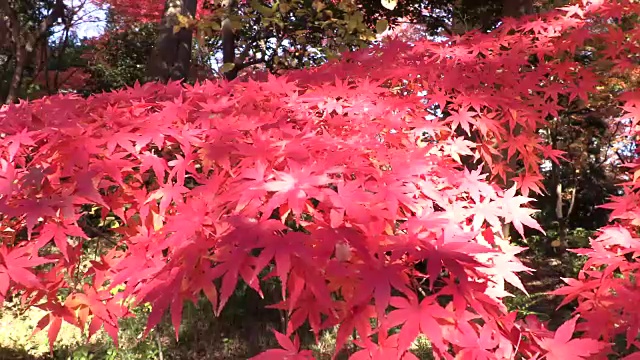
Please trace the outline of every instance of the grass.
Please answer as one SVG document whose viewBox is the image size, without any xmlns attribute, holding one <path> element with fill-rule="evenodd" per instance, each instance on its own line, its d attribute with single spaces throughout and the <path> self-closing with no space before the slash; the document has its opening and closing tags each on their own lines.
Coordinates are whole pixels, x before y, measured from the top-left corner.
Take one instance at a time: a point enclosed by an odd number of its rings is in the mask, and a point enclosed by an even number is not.
<svg viewBox="0 0 640 360">
<path fill-rule="evenodd" d="M 179 341 L 175 339 L 175 334 L 167 318 L 145 338 L 141 338 L 150 308 L 141 307 L 135 310 L 137 317 L 121 320 L 120 347 L 116 348 L 111 340 L 101 331 L 88 344 L 79 329 L 64 323 L 58 339 L 54 345 L 54 351 L 50 354 L 46 330 L 31 337 L 34 328 L 45 312 L 34 308 L 22 311 L 14 304 L 9 304 L 0 310 L 0 360 L 123 360 L 172 359 L 181 360 L 247 359 L 269 348 L 278 347 L 271 330 L 283 331 L 284 322 L 279 311 L 264 308 L 270 302 L 268 293 L 278 289 L 265 289 L 266 301 L 242 285 L 232 297 L 219 318 L 214 317 L 210 305 L 204 301 L 198 304 L 185 304 Z M 532 237 L 523 245 L 530 247 L 522 256 L 523 263 L 536 270 L 531 274 L 522 274 L 521 278 L 530 295 L 526 295 L 515 289 L 511 289 L 515 296 L 506 300 L 507 306 L 512 310 L 517 310 L 523 315 L 533 314 L 550 321 L 552 329 L 570 317 L 572 307 L 556 308 L 561 300 L 546 293 L 562 285 L 561 277 L 575 277 L 582 265 L 582 259 L 575 254 L 565 251 L 558 251 L 545 245 L 550 242 L 550 238 Z M 312 350 L 317 360 L 329 360 L 335 350 L 336 329 L 329 329 L 322 334 L 317 345 L 310 333 L 303 337 L 303 346 Z M 433 359 L 430 344 L 426 338 L 417 338 L 412 347 L 412 352 L 421 359 L 428 360 Z M 346 358 L 354 349 L 349 343 L 338 358 Z M 579 247 L 584 240 L 584 236 L 575 236 L 573 247 Z"/>
<path fill-rule="evenodd" d="M 69 325 L 64 326 L 51 354 L 47 342 L 46 331 L 30 338 L 31 333 L 41 314 L 40 310 L 30 310 L 20 315 L 14 311 L 3 312 L 0 336 L 0 360 L 146 360 L 154 359 L 191 360 L 246 359 L 268 348 L 278 347 L 270 330 L 278 325 L 271 316 L 244 316 L 245 309 L 241 309 L 236 313 L 231 311 L 216 319 L 209 310 L 189 305 L 185 307 L 185 318 L 180 334 L 180 340 L 176 341 L 173 330 L 167 318 L 143 340 L 140 336 L 144 328 L 148 311 L 144 309 L 137 309 L 137 318 L 124 319 L 121 323 L 120 348 L 115 348 L 111 340 L 103 333 L 99 332 L 91 343 L 86 344 L 79 330 Z M 335 339 L 337 328 L 326 330 L 321 336 L 318 343 L 307 341 L 303 346 L 312 350 L 317 360 L 330 360 L 335 350 Z M 426 338 L 417 338 L 411 350 L 421 359 L 428 360 L 433 359 L 429 342 Z M 350 342 L 337 359 L 346 359 L 354 349 Z M 13 331 L 4 331 L 9 327 Z M 307 340 L 313 339 L 310 335 Z"/>
</svg>

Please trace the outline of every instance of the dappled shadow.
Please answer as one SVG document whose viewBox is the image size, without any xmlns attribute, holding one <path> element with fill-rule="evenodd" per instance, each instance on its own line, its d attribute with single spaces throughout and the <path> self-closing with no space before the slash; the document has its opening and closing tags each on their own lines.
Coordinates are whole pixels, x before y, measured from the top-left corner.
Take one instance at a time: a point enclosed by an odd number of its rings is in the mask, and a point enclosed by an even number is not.
<svg viewBox="0 0 640 360">
<path fill-rule="evenodd" d="M 0 360 L 39 360 L 44 359 L 41 357 L 36 357 L 23 350 L 12 349 L 4 347 L 0 347 Z M 10 331 L 10 329 L 2 329 L 1 331 Z"/>
<path fill-rule="evenodd" d="M 536 271 L 529 273 L 521 273 L 520 278 L 530 296 L 523 295 L 518 289 L 512 292 L 517 298 L 506 300 L 525 315 L 530 314 L 538 316 L 541 320 L 549 321 L 549 329 L 555 329 L 571 317 L 571 313 L 575 308 L 570 303 L 558 309 L 563 297 L 547 294 L 565 285 L 561 278 L 573 277 L 577 259 L 577 255 L 565 251 L 545 256 L 536 256 L 530 251 L 525 251 L 521 257 L 522 263 Z"/>
</svg>

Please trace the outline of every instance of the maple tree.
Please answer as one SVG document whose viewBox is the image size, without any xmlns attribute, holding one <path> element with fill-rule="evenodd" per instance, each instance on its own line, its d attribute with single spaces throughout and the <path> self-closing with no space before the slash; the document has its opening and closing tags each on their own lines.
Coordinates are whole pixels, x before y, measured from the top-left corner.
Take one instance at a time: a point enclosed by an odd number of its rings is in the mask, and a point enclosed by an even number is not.
<svg viewBox="0 0 640 360">
<path fill-rule="evenodd" d="M 626 164 L 630 171 L 625 195 L 606 205 L 619 223 L 606 228 L 583 253 L 589 257 L 582 275 L 555 293 L 579 300 L 578 315 L 552 333 L 532 315 L 521 319 L 502 303 L 510 287 L 526 291 L 517 274 L 529 270 L 517 257 L 520 250 L 503 233 L 503 223 L 509 223 L 522 235 L 526 227 L 543 230 L 534 220 L 527 192 L 538 189 L 542 159 L 558 160 L 538 133 L 560 99 L 589 102 L 589 93 L 598 93 L 598 71 L 573 59 L 574 52 L 600 37 L 597 59 L 622 72 L 634 71 L 640 30 L 621 23 L 640 14 L 638 2 L 596 0 L 517 20 L 507 18 L 489 34 L 474 31 L 439 42 L 395 40 L 343 55 L 342 59 L 318 67 L 234 81 L 205 81 L 194 85 L 149 83 L 84 98 L 74 95 L 57 95 L 1 108 L 2 140 L 0 144 L 0 300 L 18 296 L 24 304 L 48 311 L 37 330 L 47 329 L 52 344 L 64 320 L 94 335 L 101 327 L 117 341 L 118 319 L 130 316 L 129 307 L 148 302 L 152 308 L 145 335 L 169 312 L 178 336 L 184 302 L 206 296 L 219 315 L 240 280 L 262 295 L 261 284 L 269 278 L 280 281 L 281 301 L 271 306 L 289 313 L 287 328 L 274 333 L 282 349 L 267 351 L 256 358 L 311 358 L 309 351 L 301 349 L 296 332 L 307 323 L 317 337 L 322 330 L 338 325 L 336 355 L 353 334 L 359 349 L 352 359 L 416 358 L 407 350 L 419 333 L 428 337 L 438 358 L 456 359 L 585 359 L 608 354 L 613 337 L 626 331 L 628 345 L 634 350 L 638 321 L 634 310 L 636 261 L 639 163 Z M 626 91 L 618 97 L 622 105 L 619 118 L 636 135 L 640 104 L 637 91 Z M 500 186 L 511 171 L 510 158 L 518 158 L 521 181 L 505 189 Z M 483 164 L 472 171 L 463 167 L 461 157 L 469 154 Z M 89 238 L 88 231 L 109 233 L 108 239 Z M 88 218 L 100 219 L 101 229 L 90 229 Z M 85 250 L 96 242 L 100 244 L 93 255 Z M 476 132 L 475 142 L 459 134 Z M 576 329 L 583 336 L 572 339 Z"/>
<path fill-rule="evenodd" d="M 413 0 L 380 2 L 375 1 L 334 0 L 328 1 L 288 0 L 284 1 L 186 0 L 165 2 L 147 1 L 132 3 L 126 0 L 95 0 L 99 4 L 108 4 L 111 11 L 116 14 L 123 27 L 135 23 L 159 23 L 159 35 L 153 59 L 149 63 L 149 76 L 153 79 L 168 80 L 179 80 L 187 77 L 192 46 L 191 36 L 195 33 L 197 42 L 193 45 L 197 54 L 208 53 L 210 58 L 206 62 L 219 63 L 221 75 L 228 79 L 233 79 L 243 70 L 257 65 L 268 69 L 272 72 L 321 64 L 347 50 L 367 46 L 376 39 L 375 34 L 406 21 L 424 23 L 432 33 L 448 27 L 446 18 L 453 12 L 452 5 L 445 1 L 429 2 L 428 10 L 423 0 Z M 473 13 L 479 5 L 472 1 L 463 3 L 464 13 Z M 174 55 L 183 51 L 183 55 Z"/>
</svg>

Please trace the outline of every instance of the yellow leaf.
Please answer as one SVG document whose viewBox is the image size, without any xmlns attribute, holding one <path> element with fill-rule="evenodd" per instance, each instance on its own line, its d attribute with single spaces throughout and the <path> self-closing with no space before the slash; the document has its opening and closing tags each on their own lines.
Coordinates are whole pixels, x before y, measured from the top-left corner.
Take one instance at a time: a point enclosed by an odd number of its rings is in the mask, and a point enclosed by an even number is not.
<svg viewBox="0 0 640 360">
<path fill-rule="evenodd" d="M 390 10 L 393 10 L 397 5 L 397 0 L 381 0 L 381 2 L 382 6 Z"/>
<path fill-rule="evenodd" d="M 189 24 L 190 20 L 190 18 L 181 14 L 178 14 L 177 17 L 179 24 L 179 25 L 183 26 L 187 26 Z"/>
<path fill-rule="evenodd" d="M 378 34 L 382 34 L 383 32 L 387 30 L 389 24 L 387 20 L 385 19 L 381 19 L 376 22 L 376 30 Z"/>
<path fill-rule="evenodd" d="M 260 2 L 256 0 L 252 0 L 251 3 L 252 8 L 259 12 L 262 16 L 269 17 L 273 16 L 277 9 L 277 4 L 272 7 L 265 6 L 260 3 Z"/>
<path fill-rule="evenodd" d="M 152 214 L 153 224 L 154 230 L 157 231 L 163 228 L 164 225 L 163 216 L 159 215 L 152 211 L 151 214 Z"/>
<path fill-rule="evenodd" d="M 173 27 L 173 34 L 175 34 L 179 32 L 182 28 L 180 25 L 176 25 L 174 26 Z"/>
<path fill-rule="evenodd" d="M 220 71 L 223 73 L 225 73 L 232 70 L 235 66 L 235 64 L 231 63 L 225 63 L 220 67 Z"/>
</svg>

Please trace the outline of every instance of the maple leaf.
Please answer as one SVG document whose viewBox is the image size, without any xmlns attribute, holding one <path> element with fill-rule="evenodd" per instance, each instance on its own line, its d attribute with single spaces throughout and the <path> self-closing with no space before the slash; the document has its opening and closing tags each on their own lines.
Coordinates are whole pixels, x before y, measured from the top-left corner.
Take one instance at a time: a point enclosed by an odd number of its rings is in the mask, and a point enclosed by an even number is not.
<svg viewBox="0 0 640 360">
<path fill-rule="evenodd" d="M 409 360 L 419 360 L 412 352 L 400 349 L 398 345 L 399 334 L 387 335 L 388 331 L 385 327 L 381 327 L 378 336 L 377 343 L 374 343 L 368 339 L 363 340 L 359 339 L 354 340 L 354 343 L 364 348 L 349 357 L 349 360 L 384 360 L 388 359 Z"/>
<path fill-rule="evenodd" d="M 516 191 L 516 184 L 512 188 L 505 192 L 501 200 L 501 205 L 504 211 L 505 217 L 505 222 L 507 223 L 511 222 L 520 235 L 524 237 L 524 232 L 523 225 L 530 227 L 544 233 L 544 231 L 540 226 L 530 215 L 537 211 L 522 207 L 522 205 L 527 203 L 534 199 L 523 196 L 514 196 Z"/>
<path fill-rule="evenodd" d="M 32 333 L 32 336 L 41 331 L 48 326 L 47 336 L 51 354 L 53 354 L 53 347 L 56 340 L 61 329 L 62 323 L 64 321 L 77 326 L 77 321 L 72 311 L 68 307 L 57 304 L 48 304 L 42 309 L 50 311 L 40 319 L 36 325 Z"/>
<path fill-rule="evenodd" d="M 463 348 L 460 352 L 456 354 L 455 360 L 473 359 L 476 360 L 490 360 L 495 358 L 494 349 L 499 345 L 499 340 L 495 330 L 490 324 L 486 324 L 480 329 L 479 334 L 467 324 L 460 327 L 461 331 L 457 332 L 457 344 Z"/>
<path fill-rule="evenodd" d="M 443 308 L 432 298 L 428 297 L 419 302 L 415 296 L 406 297 L 391 297 L 390 303 L 396 310 L 391 311 L 386 317 L 390 327 L 402 325 L 399 335 L 398 342 L 398 349 L 403 350 L 408 349 L 419 334 L 424 334 L 434 346 L 442 351 L 446 351 L 446 348 L 440 324 L 438 320 L 451 318 L 453 314 Z"/>
<path fill-rule="evenodd" d="M 478 114 L 476 112 L 468 111 L 470 109 L 469 108 L 461 109 L 457 111 L 452 111 L 451 115 L 446 119 L 452 122 L 452 129 L 456 129 L 459 126 L 468 134 L 470 135 L 470 125 L 475 124 L 476 120 L 472 117 Z"/>
<path fill-rule="evenodd" d="M 179 204 L 184 203 L 184 194 L 190 190 L 181 185 L 174 185 L 170 183 L 165 184 L 159 189 L 150 194 L 145 203 L 160 199 L 160 204 L 159 206 L 160 214 L 164 214 L 173 201 Z"/>
<path fill-rule="evenodd" d="M 273 330 L 277 340 L 282 349 L 271 349 L 249 359 L 252 360 L 295 360 L 314 359 L 313 354 L 311 350 L 306 350 L 300 351 L 300 341 L 298 336 L 295 336 L 293 341 L 288 337 L 283 334 Z"/>
<path fill-rule="evenodd" d="M 388 307 L 392 291 L 392 287 L 406 294 L 412 293 L 408 287 L 409 279 L 402 264 L 381 264 L 373 259 L 374 265 L 366 264 L 359 266 L 360 284 L 356 289 L 356 296 L 354 299 L 355 303 L 360 303 L 374 297 L 375 304 L 379 317 L 383 317 L 386 308 Z"/>
<path fill-rule="evenodd" d="M 592 339 L 585 338 L 577 339 L 571 339 L 579 316 L 575 316 L 570 320 L 561 325 L 556 331 L 553 338 L 544 338 L 540 340 L 540 346 L 547 351 L 545 358 L 549 360 L 577 360 L 586 359 L 598 353 L 608 346 L 608 344 Z"/>
<path fill-rule="evenodd" d="M 9 162 L 13 162 L 15 157 L 20 149 L 21 145 L 35 145 L 35 141 L 33 140 L 33 136 L 38 132 L 31 131 L 27 131 L 27 129 L 23 129 L 22 131 L 16 134 L 8 136 L 2 140 L 7 144 L 8 144 L 7 149 L 9 157 Z"/>
<path fill-rule="evenodd" d="M 289 284 L 297 284 L 290 289 L 295 293 L 301 292 L 299 295 L 293 294 L 288 299 L 277 304 L 275 304 L 267 307 L 284 310 L 290 312 L 289 321 L 287 325 L 287 335 L 292 334 L 307 321 L 315 335 L 317 340 L 322 326 L 322 321 L 323 315 L 329 317 L 333 316 L 331 305 L 317 299 L 313 292 L 307 289 L 303 289 L 302 278 L 295 276 L 289 279 Z"/>
<path fill-rule="evenodd" d="M 557 164 L 559 164 L 559 159 L 566 161 L 568 161 L 567 159 L 562 156 L 565 152 L 561 150 L 555 149 L 553 149 L 550 145 L 546 145 L 541 147 L 541 150 L 544 157 L 550 159 Z"/>
<path fill-rule="evenodd" d="M 110 155 L 114 153 L 118 145 L 123 148 L 127 152 L 133 154 L 137 154 L 139 151 L 134 144 L 139 140 L 139 135 L 134 133 L 130 133 L 127 131 L 123 131 L 113 135 L 107 142 L 106 147 L 107 145 L 108 155 Z"/>
<path fill-rule="evenodd" d="M 263 188 L 268 191 L 275 193 L 268 203 L 266 213 L 270 213 L 270 210 L 286 202 L 288 206 L 295 214 L 297 219 L 306 208 L 308 199 L 317 195 L 320 193 L 319 186 L 326 185 L 329 181 L 325 174 L 316 174 L 313 168 L 306 168 L 290 160 L 289 163 L 289 172 L 274 171 L 277 179 L 264 183 Z"/>
<path fill-rule="evenodd" d="M 463 281 L 467 280 L 467 268 L 481 267 L 485 266 L 472 256 L 472 255 L 490 253 L 494 251 L 489 247 L 476 243 L 461 241 L 452 241 L 441 245 L 435 245 L 423 242 L 420 245 L 420 250 L 415 252 L 417 257 L 427 260 L 427 273 L 430 279 L 430 289 L 432 289 L 442 270 L 443 264 L 449 272 Z"/>
<path fill-rule="evenodd" d="M 89 324 L 89 332 L 88 337 L 90 338 L 103 326 L 105 331 L 117 342 L 118 324 L 119 319 L 128 316 L 123 306 L 118 304 L 119 298 L 113 295 L 108 290 L 97 290 L 87 284 L 83 287 L 83 293 L 75 293 L 68 297 L 64 302 L 64 306 L 78 314 L 77 318 L 79 327 L 84 329 L 89 317 L 93 315 Z"/>
<path fill-rule="evenodd" d="M 584 16 L 584 11 L 579 4 L 575 4 L 574 5 L 570 5 L 559 8 L 560 9 L 567 12 L 565 15 L 566 17 L 570 17 L 575 14 L 576 15 L 578 15 L 578 17 L 583 18 Z"/>
<path fill-rule="evenodd" d="M 372 333 L 371 324 L 371 319 L 374 318 L 376 313 L 374 307 L 370 305 L 358 305 L 354 307 L 345 309 L 346 312 L 340 320 L 340 325 L 336 337 L 336 350 L 342 349 L 348 337 L 353 335 L 354 330 L 357 330 L 358 334 L 361 338 L 366 338 Z"/>
<path fill-rule="evenodd" d="M 500 221 L 498 216 L 502 214 L 502 210 L 500 206 L 499 202 L 495 201 L 486 198 L 481 201 L 476 203 L 474 207 L 475 213 L 473 217 L 472 227 L 474 231 L 480 230 L 486 221 L 494 228 L 500 226 Z"/>
<path fill-rule="evenodd" d="M 521 193 L 524 197 L 528 197 L 529 193 L 532 191 L 539 195 L 543 195 L 543 190 L 538 186 L 544 178 L 539 175 L 535 175 L 528 173 L 522 173 L 518 175 L 517 180 L 514 180 L 519 188 Z"/>
<path fill-rule="evenodd" d="M 0 180 L 0 197 L 3 198 L 10 196 L 13 191 L 17 188 L 16 183 L 17 176 L 16 169 L 13 164 L 3 159 L 0 159 Z"/>
<path fill-rule="evenodd" d="M 455 138 L 447 141 L 446 145 L 448 153 L 452 156 L 452 158 L 458 162 L 462 162 L 460 155 L 471 155 L 475 154 L 471 151 L 471 148 L 475 148 L 476 144 L 470 141 L 466 140 L 462 138 Z"/>
<path fill-rule="evenodd" d="M 228 300 L 232 294 L 237 284 L 238 278 L 240 275 L 245 282 L 260 294 L 259 282 L 256 277 L 254 265 L 255 259 L 246 251 L 239 247 L 234 249 L 222 249 L 216 252 L 215 258 L 211 259 L 219 263 L 208 273 L 212 280 L 222 276 L 222 285 L 220 291 L 220 301 L 215 315 L 219 315 Z"/>
<path fill-rule="evenodd" d="M 68 236 L 80 237 L 81 238 L 88 238 L 82 229 L 73 223 L 62 224 L 49 222 L 49 223 L 44 224 L 36 241 L 36 247 L 40 248 L 41 247 L 48 242 L 53 239 L 56 246 L 60 251 L 66 260 L 69 261 L 68 246 Z"/>
<path fill-rule="evenodd" d="M 168 168 L 167 164 L 165 160 L 159 157 L 147 152 L 139 155 L 139 158 L 142 160 L 139 171 L 143 173 L 149 169 L 153 170 L 157 178 L 160 182 L 164 182 L 165 172 Z"/>
<path fill-rule="evenodd" d="M 5 274 L 0 280 L 4 283 L 0 283 L 0 289 L 6 289 L 9 279 L 29 289 L 36 288 L 41 288 L 42 284 L 38 278 L 29 268 L 48 263 L 52 260 L 36 256 L 32 256 L 32 249 L 27 246 L 18 247 L 10 250 L 5 246 L 0 246 L 0 274 Z M 4 295 L 6 295 L 6 290 L 4 290 Z"/>
<path fill-rule="evenodd" d="M 85 204 L 87 201 L 105 206 L 106 205 L 102 196 L 98 190 L 97 185 L 98 181 L 97 176 L 97 172 L 93 171 L 83 171 L 75 175 L 76 184 L 74 196 L 74 200 L 76 203 Z"/>
</svg>

